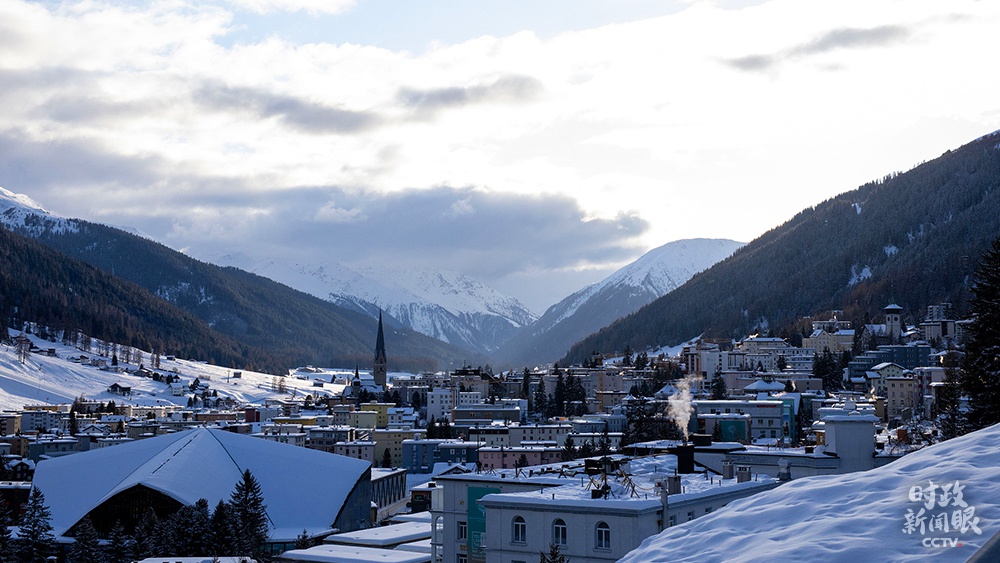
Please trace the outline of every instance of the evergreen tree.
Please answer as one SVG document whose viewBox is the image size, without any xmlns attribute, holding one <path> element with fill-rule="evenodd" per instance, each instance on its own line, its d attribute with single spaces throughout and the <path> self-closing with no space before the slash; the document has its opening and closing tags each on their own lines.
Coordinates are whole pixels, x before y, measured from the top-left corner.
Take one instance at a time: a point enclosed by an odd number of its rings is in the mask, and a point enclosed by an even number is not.
<svg viewBox="0 0 1000 563">
<path fill-rule="evenodd" d="M 135 527 L 134 536 L 134 557 L 139 560 L 151 557 L 156 557 L 165 556 L 169 554 L 158 552 L 157 537 L 157 530 L 159 526 L 159 519 L 152 507 L 148 507 Z"/>
<path fill-rule="evenodd" d="M 842 371 L 831 352 L 827 349 L 821 354 L 815 354 L 814 359 L 813 374 L 823 380 L 823 389 L 827 391 L 837 391 L 843 388 L 843 380 Z"/>
<path fill-rule="evenodd" d="M 554 402 L 555 416 L 565 416 L 566 412 L 565 410 L 567 397 L 566 394 L 566 382 L 561 372 L 557 376 L 554 392 Z"/>
<path fill-rule="evenodd" d="M 181 507 L 171 518 L 171 527 L 174 532 L 174 546 L 170 555 L 184 557 L 191 557 L 213 555 L 211 548 L 210 518 L 207 499 L 199 499 L 195 504 Z"/>
<path fill-rule="evenodd" d="M 586 402 L 587 397 L 586 392 L 579 377 L 567 376 L 566 385 L 566 398 L 573 406 L 572 412 L 567 412 L 566 415 L 577 415 L 581 416 L 588 413 Z"/>
<path fill-rule="evenodd" d="M 105 560 L 109 563 L 127 563 L 132 560 L 133 541 L 126 533 L 120 521 L 116 520 L 110 532 L 105 552 Z"/>
<path fill-rule="evenodd" d="M 153 551 L 163 557 L 176 555 L 174 552 L 179 540 L 179 532 L 183 531 L 177 529 L 177 519 L 172 516 L 164 519 L 158 520 L 153 535 L 152 543 L 153 545 Z"/>
<path fill-rule="evenodd" d="M 938 425 L 943 439 L 947 440 L 963 434 L 968 431 L 966 423 L 967 419 L 960 410 L 961 386 L 958 375 L 956 353 L 951 352 L 944 355 L 945 379 L 938 395 Z"/>
<path fill-rule="evenodd" d="M 210 522 L 210 539 L 212 550 L 212 555 L 230 555 L 236 553 L 236 549 L 233 539 L 233 532 L 232 509 L 228 503 L 220 500 L 213 512 Z"/>
<path fill-rule="evenodd" d="M 309 536 L 307 530 L 303 529 L 302 533 L 296 537 L 294 544 L 294 549 L 299 550 L 303 549 L 307 549 L 314 546 L 314 542 Z"/>
<path fill-rule="evenodd" d="M 519 398 L 527 400 L 531 398 L 530 387 L 530 372 L 526 366 L 523 370 L 522 379 L 519 396 Z"/>
<path fill-rule="evenodd" d="M 583 442 L 576 454 L 576 458 L 588 458 L 592 457 L 596 454 L 596 450 L 594 445 L 592 441 L 588 440 Z"/>
<path fill-rule="evenodd" d="M 968 329 L 965 358 L 962 366 L 961 383 L 963 389 L 969 398 L 969 407 L 967 418 L 970 430 L 977 430 L 1000 422 L 1000 237 L 993 241 L 991 248 L 984 253 L 976 270 L 971 305 L 973 320 Z"/>
<path fill-rule="evenodd" d="M 716 372 L 710 384 L 711 395 L 711 399 L 716 400 L 724 400 L 728 398 L 728 390 L 724 379 L 720 372 Z"/>
<path fill-rule="evenodd" d="M 539 552 L 540 556 L 539 563 L 569 563 L 569 558 L 562 554 L 560 550 L 560 546 L 557 544 L 550 544 L 550 549 L 549 553 Z"/>
<path fill-rule="evenodd" d="M 546 395 L 544 382 L 540 380 L 538 385 L 535 390 L 533 404 L 534 412 L 544 415 L 548 409 L 547 399 Z"/>
<path fill-rule="evenodd" d="M 6 502 L 0 500 L 0 561 L 12 561 L 14 558 L 14 544 L 9 527 L 12 525 L 11 514 Z"/>
<path fill-rule="evenodd" d="M 97 532 L 88 516 L 85 516 L 76 527 L 75 534 L 75 541 L 70 549 L 70 560 L 73 563 L 104 563 L 104 555 L 100 547 Z"/>
<path fill-rule="evenodd" d="M 388 446 L 383 452 L 381 463 L 383 468 L 392 468 L 392 460 L 391 453 Z"/>
<path fill-rule="evenodd" d="M 247 468 L 231 495 L 230 504 L 232 511 L 233 534 L 235 555 L 248 556 L 260 553 L 269 536 L 269 528 L 264 499 L 260 485 Z"/>
<path fill-rule="evenodd" d="M 601 438 L 597 446 L 597 454 L 602 456 L 606 456 L 610 454 L 612 450 L 612 446 L 607 427 L 606 424 L 602 432 Z"/>
<path fill-rule="evenodd" d="M 448 419 L 445 418 L 438 421 L 438 438 L 445 439 L 450 439 L 454 438 L 453 430 Z"/>
<path fill-rule="evenodd" d="M 550 394 L 546 396 L 545 403 L 545 416 L 550 418 L 558 416 L 558 407 L 553 395 Z"/>
<path fill-rule="evenodd" d="M 426 439 L 438 439 L 438 431 L 437 424 L 433 415 L 427 425 L 426 434 Z"/>
<path fill-rule="evenodd" d="M 566 435 L 564 446 L 561 453 L 561 461 L 570 461 L 576 458 L 577 451 L 576 450 L 573 438 L 569 435 Z"/>
<path fill-rule="evenodd" d="M 636 356 L 635 365 L 635 370 L 645 370 L 649 365 L 649 361 L 647 352 L 643 351 Z"/>
<path fill-rule="evenodd" d="M 34 487 L 31 492 L 18 530 L 16 546 L 18 560 L 22 563 L 43 563 L 49 555 L 53 554 L 55 549 L 55 541 L 52 531 L 50 511 L 46 505 L 44 496 L 38 487 Z"/>
</svg>

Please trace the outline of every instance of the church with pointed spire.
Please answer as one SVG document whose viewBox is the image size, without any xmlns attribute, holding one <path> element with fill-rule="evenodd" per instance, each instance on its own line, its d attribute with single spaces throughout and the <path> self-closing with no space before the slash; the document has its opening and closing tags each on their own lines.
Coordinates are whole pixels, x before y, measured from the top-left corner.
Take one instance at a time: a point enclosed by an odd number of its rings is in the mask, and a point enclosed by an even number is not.
<svg viewBox="0 0 1000 563">
<path fill-rule="evenodd" d="M 383 328 L 382 313 L 380 310 L 379 315 L 378 326 L 374 358 L 373 378 L 375 383 L 384 389 L 386 388 L 387 366 L 387 362 Z"/>
</svg>

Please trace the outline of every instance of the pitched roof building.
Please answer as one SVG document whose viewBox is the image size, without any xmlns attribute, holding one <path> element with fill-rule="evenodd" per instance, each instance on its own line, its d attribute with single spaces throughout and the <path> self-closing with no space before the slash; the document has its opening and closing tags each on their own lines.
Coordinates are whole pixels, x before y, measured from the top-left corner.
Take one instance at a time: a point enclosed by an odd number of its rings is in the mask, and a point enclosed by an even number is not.
<svg viewBox="0 0 1000 563">
<path fill-rule="evenodd" d="M 262 440 L 217 429 L 196 428 L 167 435 L 44 461 L 38 464 L 33 485 L 41 490 L 51 511 L 51 522 L 55 536 L 72 536 L 77 523 L 88 514 L 102 538 L 106 536 L 117 519 L 130 532 L 149 506 L 162 518 L 203 498 L 213 507 L 221 500 L 228 501 L 244 470 L 249 469 L 260 485 L 265 499 L 271 543 L 290 543 L 305 530 L 309 535 L 317 535 L 329 529 L 356 530 L 370 525 L 371 463 L 338 455 Z"/>
</svg>

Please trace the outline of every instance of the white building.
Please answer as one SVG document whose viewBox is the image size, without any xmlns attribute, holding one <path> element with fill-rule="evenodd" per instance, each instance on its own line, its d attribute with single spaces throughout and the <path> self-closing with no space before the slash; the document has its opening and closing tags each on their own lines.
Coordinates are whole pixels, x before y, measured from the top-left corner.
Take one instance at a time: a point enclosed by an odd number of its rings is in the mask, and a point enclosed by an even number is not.
<svg viewBox="0 0 1000 563">
<path fill-rule="evenodd" d="M 604 477 L 599 471 L 589 476 L 580 461 L 532 469 L 531 473 L 510 471 L 437 477 L 432 500 L 433 535 L 432 546 L 439 560 L 467 563 L 508 563 L 537 560 L 539 552 L 548 552 L 550 544 L 558 544 L 562 553 L 575 563 L 610 562 L 619 559 L 647 538 L 672 525 L 704 516 L 732 501 L 777 486 L 776 480 L 766 477 L 721 480 L 697 474 L 674 476 L 673 491 L 668 491 L 668 477 L 676 466 L 675 455 L 635 458 L 619 466 L 629 477 Z"/>
</svg>

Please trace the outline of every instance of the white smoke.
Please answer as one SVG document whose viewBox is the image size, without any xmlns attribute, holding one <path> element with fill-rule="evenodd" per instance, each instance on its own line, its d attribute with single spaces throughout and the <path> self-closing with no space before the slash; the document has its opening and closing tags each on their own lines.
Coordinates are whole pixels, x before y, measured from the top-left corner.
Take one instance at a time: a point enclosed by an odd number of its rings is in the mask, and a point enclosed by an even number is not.
<svg viewBox="0 0 1000 563">
<path fill-rule="evenodd" d="M 690 374 L 674 384 L 674 386 L 677 391 L 668 398 L 668 413 L 673 421 L 683 433 L 685 444 L 688 440 L 689 436 L 688 426 L 693 410 L 691 389 L 698 389 L 703 378 L 697 374 Z"/>
</svg>

